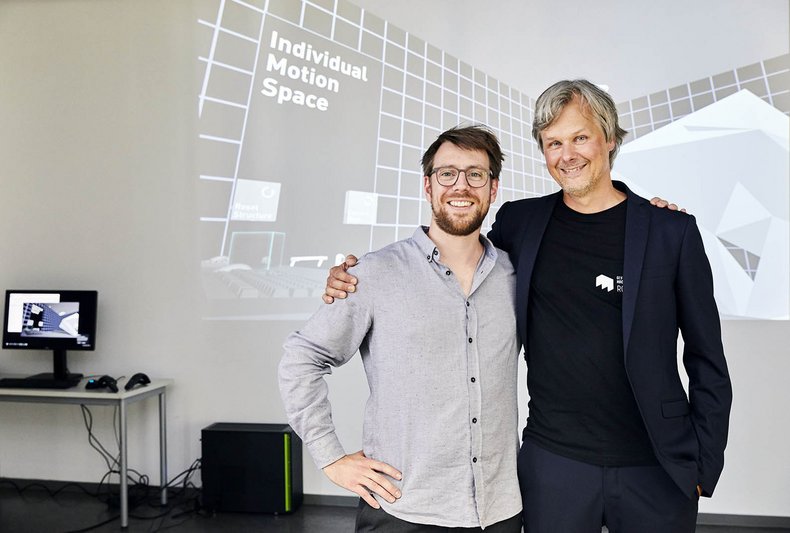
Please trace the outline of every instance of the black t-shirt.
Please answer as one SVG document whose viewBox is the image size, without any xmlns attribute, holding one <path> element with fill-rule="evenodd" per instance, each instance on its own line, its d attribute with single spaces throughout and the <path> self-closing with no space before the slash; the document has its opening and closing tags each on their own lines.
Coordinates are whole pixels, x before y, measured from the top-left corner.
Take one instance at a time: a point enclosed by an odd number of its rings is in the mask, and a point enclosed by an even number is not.
<svg viewBox="0 0 790 533">
<path fill-rule="evenodd" d="M 524 435 L 554 453 L 596 465 L 625 466 L 657 464 L 648 436 L 625 371 L 622 326 L 622 302 L 626 201 L 600 213 L 582 214 L 568 208 L 560 197 L 542 240 L 532 276 L 528 307 L 528 388 L 530 396 L 528 424 Z"/>
</svg>

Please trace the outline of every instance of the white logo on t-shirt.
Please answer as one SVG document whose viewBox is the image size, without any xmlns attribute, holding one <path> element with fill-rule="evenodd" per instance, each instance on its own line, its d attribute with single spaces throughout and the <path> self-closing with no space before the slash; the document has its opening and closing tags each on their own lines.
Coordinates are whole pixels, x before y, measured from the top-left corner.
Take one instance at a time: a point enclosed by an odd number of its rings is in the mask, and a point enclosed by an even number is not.
<svg viewBox="0 0 790 533">
<path fill-rule="evenodd" d="M 601 274 L 596 277 L 596 287 L 600 287 L 602 289 L 607 290 L 607 292 L 611 292 L 614 288 L 614 280 L 611 278 L 602 274 Z"/>
</svg>

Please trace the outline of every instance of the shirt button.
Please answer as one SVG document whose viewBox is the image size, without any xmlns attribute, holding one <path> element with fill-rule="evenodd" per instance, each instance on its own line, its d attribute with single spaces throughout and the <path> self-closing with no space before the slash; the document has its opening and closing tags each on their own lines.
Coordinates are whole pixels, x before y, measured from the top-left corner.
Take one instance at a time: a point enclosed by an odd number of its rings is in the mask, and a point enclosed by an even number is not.
<svg viewBox="0 0 790 533">
<path fill-rule="evenodd" d="M 472 383 L 476 382 L 476 378 L 474 377 L 472 377 L 471 380 Z"/>
<path fill-rule="evenodd" d="M 469 307 L 470 305 L 470 303 L 468 302 L 466 302 L 466 306 Z"/>
<path fill-rule="evenodd" d="M 472 462 L 475 463 L 477 462 L 477 458 L 475 457 L 473 457 Z"/>
<path fill-rule="evenodd" d="M 449 275 L 447 276 L 451 275 L 451 271 L 449 270 L 447 270 L 446 273 L 446 275 Z"/>
<path fill-rule="evenodd" d="M 469 343 L 471 343 L 474 341 L 472 340 L 474 339 L 470 338 L 468 340 Z"/>
<path fill-rule="evenodd" d="M 473 418 L 472 421 L 473 424 L 476 424 L 477 420 L 477 418 Z"/>
</svg>

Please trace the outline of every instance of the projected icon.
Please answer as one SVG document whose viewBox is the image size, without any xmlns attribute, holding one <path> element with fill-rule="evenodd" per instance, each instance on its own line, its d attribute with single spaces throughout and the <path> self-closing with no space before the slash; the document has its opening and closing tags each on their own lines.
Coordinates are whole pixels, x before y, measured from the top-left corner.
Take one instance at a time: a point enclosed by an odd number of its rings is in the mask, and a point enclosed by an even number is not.
<svg viewBox="0 0 790 533">
<path fill-rule="evenodd" d="M 277 217 L 281 183 L 254 180 L 238 179 L 236 186 L 233 205 L 231 212 L 231 220 L 238 221 L 275 221 Z"/>
<path fill-rule="evenodd" d="M 355 224 L 372 225 L 376 224 L 378 204 L 378 195 L 375 193 L 348 190 L 346 194 L 344 212 L 344 224 Z"/>
</svg>

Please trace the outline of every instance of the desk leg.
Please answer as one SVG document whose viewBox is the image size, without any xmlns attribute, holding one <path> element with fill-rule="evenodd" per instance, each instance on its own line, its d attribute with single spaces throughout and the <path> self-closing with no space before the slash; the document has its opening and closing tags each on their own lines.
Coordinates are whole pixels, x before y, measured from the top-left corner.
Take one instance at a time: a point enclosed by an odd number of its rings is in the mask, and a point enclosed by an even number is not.
<svg viewBox="0 0 790 533">
<path fill-rule="evenodd" d="M 120 494 L 121 516 L 121 528 L 128 528 L 128 501 L 127 458 L 127 423 L 126 402 L 122 399 L 119 406 L 120 412 Z"/>
<path fill-rule="evenodd" d="M 167 504 L 167 484 L 168 480 L 167 471 L 167 453 L 166 430 L 166 394 L 164 388 L 159 395 L 159 414 L 160 448 L 160 476 L 161 498 L 161 503 L 163 506 Z"/>
</svg>

